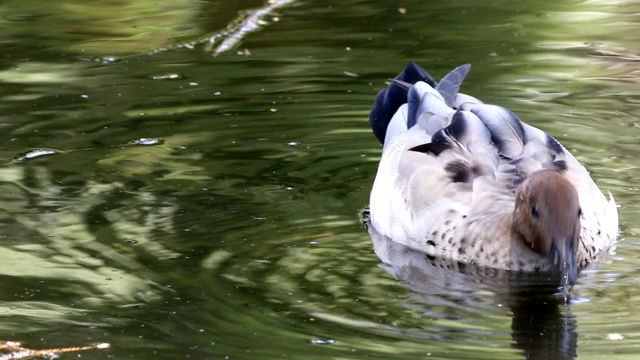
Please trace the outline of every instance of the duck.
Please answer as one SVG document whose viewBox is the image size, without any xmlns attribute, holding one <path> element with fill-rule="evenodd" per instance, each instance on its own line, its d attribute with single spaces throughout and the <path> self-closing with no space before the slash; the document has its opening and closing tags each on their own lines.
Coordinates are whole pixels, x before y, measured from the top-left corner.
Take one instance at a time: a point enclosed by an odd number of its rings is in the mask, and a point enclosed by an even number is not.
<svg viewBox="0 0 640 360">
<path fill-rule="evenodd" d="M 549 134 L 520 120 L 516 114 L 501 106 L 483 103 L 478 98 L 458 92 L 471 67 L 469 63 L 455 68 L 438 82 L 414 62 L 409 62 L 401 73 L 376 95 L 369 117 L 370 128 L 383 147 L 377 171 L 370 194 L 368 224 L 377 234 L 431 257 L 437 257 L 460 263 L 511 271 L 543 273 L 565 285 L 575 285 L 580 271 L 615 244 L 618 232 L 617 206 L 611 192 L 607 198 L 594 182 L 588 172 L 564 146 Z"/>
</svg>

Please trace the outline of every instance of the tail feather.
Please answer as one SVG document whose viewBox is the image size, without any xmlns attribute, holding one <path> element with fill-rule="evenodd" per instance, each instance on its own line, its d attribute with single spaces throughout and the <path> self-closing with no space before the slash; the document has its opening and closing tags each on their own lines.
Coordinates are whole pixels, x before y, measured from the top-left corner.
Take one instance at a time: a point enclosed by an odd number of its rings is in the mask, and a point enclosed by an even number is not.
<svg viewBox="0 0 640 360">
<path fill-rule="evenodd" d="M 384 143 L 387 128 L 393 116 L 402 104 L 407 103 L 407 90 L 392 81 L 388 88 L 380 90 L 375 99 L 374 104 L 369 116 L 369 123 L 377 139 L 382 143 Z M 433 87 L 437 86 L 435 80 L 422 68 L 413 62 L 409 62 L 401 73 L 394 80 L 399 80 L 409 84 L 414 84 L 419 81 L 423 81 Z"/>
<path fill-rule="evenodd" d="M 483 102 L 476 98 L 472 96 L 462 93 L 458 93 L 453 104 L 453 108 L 461 110 L 468 111 L 472 108 L 478 105 L 482 105 Z"/>
<path fill-rule="evenodd" d="M 434 142 L 440 142 L 455 146 L 477 142 L 494 144 L 500 154 L 507 158 L 514 158 L 522 154 L 528 138 L 535 137 L 552 148 L 553 143 L 545 140 L 538 132 L 528 130 L 514 113 L 503 107 L 485 104 L 474 97 L 459 93 L 459 87 L 471 68 L 469 64 L 462 65 L 451 71 L 438 83 L 425 71 L 413 62 L 409 62 L 404 70 L 390 84 L 388 88 L 380 91 L 376 97 L 369 120 L 374 133 L 383 144 L 395 135 L 411 128 L 420 121 L 421 127 Z M 402 111 L 398 111 L 404 103 L 408 105 Z"/>
<path fill-rule="evenodd" d="M 439 93 L 432 87 L 422 82 L 419 82 L 413 85 L 406 96 L 409 109 L 408 108 L 407 128 L 411 128 L 416 124 L 419 117 L 423 114 L 429 113 L 448 117 L 452 116 L 455 111 L 446 104 L 440 93 Z"/>
<path fill-rule="evenodd" d="M 522 153 L 524 146 L 525 139 L 524 132 L 520 119 L 512 112 L 505 108 L 499 106 L 482 104 L 474 107 L 470 111 L 479 117 L 491 133 L 491 139 L 503 156 L 510 158 L 516 157 Z"/>
<path fill-rule="evenodd" d="M 436 86 L 435 88 L 442 96 L 444 100 L 448 107 L 453 107 L 456 98 L 461 84 L 471 68 L 471 64 L 466 64 L 456 68 L 449 73 L 444 77 L 441 80 Z"/>
</svg>

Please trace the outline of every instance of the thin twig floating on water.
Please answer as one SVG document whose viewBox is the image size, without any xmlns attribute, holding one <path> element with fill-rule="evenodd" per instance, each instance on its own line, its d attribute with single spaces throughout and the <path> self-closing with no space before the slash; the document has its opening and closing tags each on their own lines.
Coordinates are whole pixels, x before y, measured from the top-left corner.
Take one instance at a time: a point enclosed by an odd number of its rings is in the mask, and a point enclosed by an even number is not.
<svg viewBox="0 0 640 360">
<path fill-rule="evenodd" d="M 71 352 L 75 352 L 98 349 L 106 349 L 110 347 L 110 344 L 106 343 L 101 343 L 93 345 L 77 347 L 58 348 L 41 350 L 36 350 L 23 348 L 19 342 L 8 341 L 6 342 L 0 342 L 0 350 L 11 350 L 12 352 L 5 354 L 0 354 L 0 360 L 4 360 L 27 359 L 36 357 L 57 358 L 58 354 Z"/>
<path fill-rule="evenodd" d="M 231 23 L 231 24 L 225 33 L 227 38 L 213 50 L 213 55 L 216 56 L 231 49 L 241 42 L 247 35 L 258 30 L 266 25 L 263 19 L 266 16 L 274 12 L 275 9 L 284 6 L 293 2 L 295 0 L 271 0 L 264 6 L 265 7 L 245 12 L 249 15 L 244 18 L 241 18 Z M 212 36 L 210 39 L 210 43 L 212 44 L 221 37 Z"/>
</svg>

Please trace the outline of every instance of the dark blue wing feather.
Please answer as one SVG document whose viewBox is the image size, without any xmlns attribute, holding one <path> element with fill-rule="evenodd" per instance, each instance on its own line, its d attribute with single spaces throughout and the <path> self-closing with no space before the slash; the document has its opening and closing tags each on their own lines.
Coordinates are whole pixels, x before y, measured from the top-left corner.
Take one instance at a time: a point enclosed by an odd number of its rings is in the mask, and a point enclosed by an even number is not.
<svg viewBox="0 0 640 360">
<path fill-rule="evenodd" d="M 471 65 L 470 64 L 466 64 L 456 68 L 449 73 L 444 77 L 441 80 L 436 86 L 435 88 L 442 96 L 449 107 L 453 107 L 454 101 L 457 95 L 461 84 L 468 73 L 470 69 Z"/>
<path fill-rule="evenodd" d="M 382 144 L 384 141 L 387 127 L 391 119 L 400 106 L 407 102 L 407 90 L 397 83 L 391 82 L 388 88 L 381 90 L 377 95 L 374 101 L 374 104 L 369 116 L 370 125 L 376 137 Z M 437 86 L 435 80 L 422 68 L 413 62 L 409 62 L 403 71 L 394 79 L 400 80 L 409 84 L 414 84 L 419 81 L 423 81 L 433 87 Z"/>
</svg>

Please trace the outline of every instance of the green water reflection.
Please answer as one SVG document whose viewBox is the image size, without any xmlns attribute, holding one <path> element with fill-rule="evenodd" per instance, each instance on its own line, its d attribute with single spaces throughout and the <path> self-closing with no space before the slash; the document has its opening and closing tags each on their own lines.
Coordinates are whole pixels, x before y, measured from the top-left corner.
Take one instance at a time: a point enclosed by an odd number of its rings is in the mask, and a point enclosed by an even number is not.
<svg viewBox="0 0 640 360">
<path fill-rule="evenodd" d="M 640 8 L 635 2 L 455 2 L 295 1 L 269 15 L 234 48 L 215 57 L 204 39 L 225 34 L 265 1 L 84 2 L 67 0 L 36 7 L 28 2 L 3 2 L 0 71 L 0 217 L 1 339 L 19 340 L 35 348 L 71 346 L 97 342 L 111 342 L 111 350 L 82 353 L 82 358 L 309 359 L 396 359 L 419 358 L 467 359 L 568 358 L 634 358 L 638 345 L 638 237 L 638 141 L 637 32 Z M 380 149 L 366 122 L 374 94 L 410 60 L 418 62 L 438 78 L 459 63 L 474 64 L 463 92 L 511 108 L 525 120 L 553 134 L 586 165 L 603 190 L 612 192 L 620 204 L 621 240 L 615 252 L 583 274 L 573 292 L 578 301 L 567 307 L 538 291 L 522 290 L 523 280 L 431 268 L 419 262 L 420 256 L 398 248 L 384 256 L 360 223 L 359 213 L 367 204 Z M 35 149 L 53 149 L 57 154 L 16 162 L 15 157 Z M 143 137 L 163 140 L 151 146 L 121 146 Z M 624 340 L 607 340 L 610 334 L 622 334 Z"/>
</svg>

